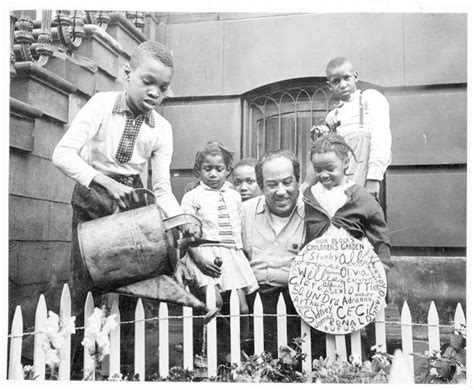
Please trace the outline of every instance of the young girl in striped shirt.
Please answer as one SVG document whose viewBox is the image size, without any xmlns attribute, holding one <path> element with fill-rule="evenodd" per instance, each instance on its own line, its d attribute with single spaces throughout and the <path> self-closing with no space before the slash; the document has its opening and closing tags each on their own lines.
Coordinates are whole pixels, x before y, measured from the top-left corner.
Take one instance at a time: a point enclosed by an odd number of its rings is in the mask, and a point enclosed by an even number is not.
<svg viewBox="0 0 474 390">
<path fill-rule="evenodd" d="M 240 314 L 248 314 L 248 308 L 245 296 L 258 289 L 257 281 L 242 249 L 241 228 L 241 195 L 233 189 L 226 179 L 231 172 L 233 157 L 231 152 L 225 149 L 221 142 L 211 141 L 196 153 L 194 169 L 194 173 L 200 179 L 199 186 L 184 194 L 181 205 L 185 213 L 196 215 L 202 222 L 203 238 L 219 242 L 208 244 L 203 244 L 198 247 L 188 248 L 188 252 L 181 260 L 188 270 L 192 284 L 198 289 L 198 296 L 205 301 L 207 284 L 214 285 L 216 290 L 216 305 L 219 310 L 222 306 L 222 300 L 221 293 L 235 288 L 239 296 Z"/>
</svg>

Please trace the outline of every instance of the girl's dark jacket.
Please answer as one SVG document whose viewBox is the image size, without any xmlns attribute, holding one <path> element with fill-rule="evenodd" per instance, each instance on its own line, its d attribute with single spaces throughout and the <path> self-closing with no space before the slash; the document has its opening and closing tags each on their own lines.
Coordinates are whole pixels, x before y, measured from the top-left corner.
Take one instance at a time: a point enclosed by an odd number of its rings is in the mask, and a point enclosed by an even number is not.
<svg viewBox="0 0 474 390">
<path fill-rule="evenodd" d="M 332 218 L 325 211 L 314 197 L 309 186 L 305 191 L 303 199 L 305 206 L 305 214 L 306 236 L 305 244 L 309 243 L 310 241 L 323 235 L 332 223 L 336 227 L 344 229 L 349 232 L 351 236 L 360 239 L 365 236 L 374 247 L 375 252 L 383 263 L 390 267 L 394 266 L 390 258 L 390 249 L 391 247 L 383 211 L 380 205 L 372 195 L 365 189 L 357 184 L 355 184 L 345 190 L 348 199 L 344 205 L 338 210 Z"/>
</svg>

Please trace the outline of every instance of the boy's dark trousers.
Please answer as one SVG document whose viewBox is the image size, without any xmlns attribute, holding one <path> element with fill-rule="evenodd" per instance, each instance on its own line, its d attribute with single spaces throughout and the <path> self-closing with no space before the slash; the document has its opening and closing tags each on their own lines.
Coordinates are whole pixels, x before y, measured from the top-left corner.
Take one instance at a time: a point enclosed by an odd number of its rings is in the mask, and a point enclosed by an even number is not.
<svg viewBox="0 0 474 390">
<path fill-rule="evenodd" d="M 72 315 L 76 316 L 76 328 L 84 326 L 84 307 L 86 298 L 89 291 L 94 295 L 95 301 L 100 297 L 100 303 L 94 303 L 97 308 L 106 303 L 103 295 L 106 291 L 94 285 L 81 256 L 77 233 L 79 223 L 93 220 L 113 214 L 118 206 L 103 187 L 93 184 L 89 188 L 77 183 L 74 189 L 71 201 L 73 211 L 72 222 L 72 233 L 69 288 L 71 293 L 72 307 Z M 73 379 L 82 379 L 83 349 L 80 344 L 84 336 L 84 331 L 77 331 L 73 336 L 72 351 L 72 365 Z M 121 321 L 133 320 L 136 302 L 135 298 L 120 295 L 119 303 Z M 144 188 L 139 175 L 135 175 L 125 184 L 135 188 Z M 127 336 L 127 328 L 133 331 L 133 327 L 125 327 L 121 332 L 121 339 L 130 339 L 133 344 L 133 334 Z M 130 208 L 136 208 L 145 205 L 145 198 L 140 193 L 139 198 L 141 202 Z M 121 181 L 122 176 L 113 176 L 114 180 Z M 133 348 L 122 348 L 123 351 L 133 351 Z M 102 239 L 97 236 L 97 240 Z"/>
</svg>

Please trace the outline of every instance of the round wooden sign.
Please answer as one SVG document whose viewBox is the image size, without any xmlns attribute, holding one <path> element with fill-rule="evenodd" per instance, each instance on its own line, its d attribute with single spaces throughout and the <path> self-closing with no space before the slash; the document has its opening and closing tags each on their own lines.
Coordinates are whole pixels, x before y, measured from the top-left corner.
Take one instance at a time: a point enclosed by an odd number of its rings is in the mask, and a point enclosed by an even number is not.
<svg viewBox="0 0 474 390">
<path fill-rule="evenodd" d="M 374 320 L 380 309 L 384 307 L 387 288 L 385 272 L 382 263 L 369 243 L 352 237 L 347 232 L 342 231 L 315 239 L 306 245 L 295 258 L 290 269 L 289 282 L 289 292 L 295 307 L 300 316 L 312 327 L 323 332 L 333 334 L 347 334 L 362 328 Z"/>
</svg>

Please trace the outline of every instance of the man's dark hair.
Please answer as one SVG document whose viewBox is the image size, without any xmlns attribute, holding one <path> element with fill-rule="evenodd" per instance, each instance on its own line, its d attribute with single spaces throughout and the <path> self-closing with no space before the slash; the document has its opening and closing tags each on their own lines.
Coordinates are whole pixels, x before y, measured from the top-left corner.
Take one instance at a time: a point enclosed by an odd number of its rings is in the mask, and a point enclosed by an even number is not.
<svg viewBox="0 0 474 390">
<path fill-rule="evenodd" d="M 293 168 L 293 172 L 298 183 L 300 179 L 300 165 L 294 153 L 288 150 L 277 150 L 275 151 L 271 151 L 264 154 L 259 158 L 255 166 L 256 180 L 260 188 L 263 189 L 264 184 L 263 171 L 263 167 L 264 163 L 273 159 L 280 157 L 284 157 L 290 160 L 292 164 Z"/>
</svg>

